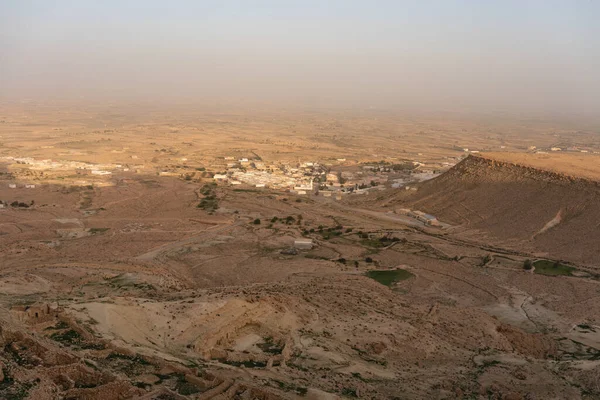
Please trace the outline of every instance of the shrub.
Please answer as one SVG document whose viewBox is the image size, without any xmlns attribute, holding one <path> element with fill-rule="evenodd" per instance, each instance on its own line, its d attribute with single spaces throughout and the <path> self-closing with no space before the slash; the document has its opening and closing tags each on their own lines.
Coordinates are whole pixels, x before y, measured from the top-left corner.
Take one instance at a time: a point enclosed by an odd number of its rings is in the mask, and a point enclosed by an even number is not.
<svg viewBox="0 0 600 400">
<path fill-rule="evenodd" d="M 371 257 L 366 257 L 365 260 L 365 262 L 370 263 L 374 262 L 373 261 Z"/>
<path fill-rule="evenodd" d="M 253 224 L 257 225 L 261 224 L 261 220 L 257 218 L 257 220 L 256 218 L 253 222 Z"/>
<path fill-rule="evenodd" d="M 523 268 L 526 270 L 531 270 L 533 266 L 533 264 L 531 260 L 528 259 L 524 261 Z"/>
</svg>

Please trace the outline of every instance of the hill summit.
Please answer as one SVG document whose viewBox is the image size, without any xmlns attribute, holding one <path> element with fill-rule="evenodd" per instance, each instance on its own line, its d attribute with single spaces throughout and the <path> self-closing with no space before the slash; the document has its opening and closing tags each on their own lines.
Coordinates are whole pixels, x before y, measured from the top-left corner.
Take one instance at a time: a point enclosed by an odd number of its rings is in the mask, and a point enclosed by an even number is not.
<svg viewBox="0 0 600 400">
<path fill-rule="evenodd" d="M 489 239 L 502 242 L 502 245 L 519 244 L 521 248 L 524 243 L 536 251 L 575 262 L 590 264 L 600 264 L 600 244 L 597 240 L 597 232 L 600 225 L 600 183 L 594 180 L 483 156 L 470 155 L 443 175 L 422 184 L 418 192 L 406 199 L 413 208 L 425 210 L 452 224 L 463 226 L 478 235 L 484 234 Z"/>
</svg>

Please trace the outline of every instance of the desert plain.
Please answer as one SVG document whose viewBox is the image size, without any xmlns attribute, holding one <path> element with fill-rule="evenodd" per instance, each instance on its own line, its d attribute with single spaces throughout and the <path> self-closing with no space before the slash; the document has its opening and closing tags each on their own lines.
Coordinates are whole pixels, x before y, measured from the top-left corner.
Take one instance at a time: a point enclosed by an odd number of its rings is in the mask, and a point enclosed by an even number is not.
<svg viewBox="0 0 600 400">
<path fill-rule="evenodd" d="M 0 114 L 0 399 L 339 399 L 600 399 L 600 127 L 590 122 L 494 115 L 416 114 L 378 110 L 318 110 L 269 106 L 111 104 L 1 103 Z"/>
</svg>

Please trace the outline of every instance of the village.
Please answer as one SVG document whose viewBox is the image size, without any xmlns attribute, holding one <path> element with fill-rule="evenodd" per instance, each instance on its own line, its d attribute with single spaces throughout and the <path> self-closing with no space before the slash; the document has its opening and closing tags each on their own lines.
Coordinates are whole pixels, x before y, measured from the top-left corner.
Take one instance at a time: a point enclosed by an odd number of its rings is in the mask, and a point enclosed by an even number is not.
<svg viewBox="0 0 600 400">
<path fill-rule="evenodd" d="M 348 194 L 364 194 L 371 190 L 378 190 L 386 187 L 411 189 L 410 183 L 431 179 L 456 164 L 461 158 L 448 157 L 448 161 L 433 164 L 416 161 L 348 161 L 344 159 L 337 159 L 335 163 L 314 161 L 293 163 L 264 161 L 256 157 L 252 158 L 225 156 L 214 162 L 210 162 L 211 167 L 198 167 L 193 164 L 205 164 L 199 161 L 190 161 L 186 158 L 167 161 L 179 163 L 173 165 L 115 164 L 99 164 L 77 161 L 6 156 L 0 158 L 0 162 L 7 166 L 15 182 L 9 183 L 9 188 L 14 189 L 18 187 L 31 188 L 40 183 L 84 186 L 92 184 L 98 186 L 110 186 L 116 180 L 136 174 L 178 178 L 190 181 L 198 181 L 211 180 L 221 185 L 236 186 L 250 186 L 256 188 L 266 188 L 301 195 L 312 194 L 335 198 Z"/>
<path fill-rule="evenodd" d="M 437 163 L 424 163 L 417 161 L 386 161 L 364 162 L 348 161 L 344 159 L 336 159 L 336 163 L 310 162 L 303 162 L 292 165 L 283 163 L 268 163 L 261 160 L 242 158 L 236 160 L 230 156 L 224 158 L 226 165 L 225 170 L 214 173 L 212 179 L 219 184 L 234 186 L 244 185 L 259 188 L 268 188 L 287 192 L 298 195 L 317 195 L 340 200 L 343 195 L 359 195 L 367 193 L 372 190 L 382 190 L 388 187 L 409 190 L 414 189 L 410 184 L 434 178 L 457 163 L 461 158 L 448 158 L 448 161 Z"/>
</svg>

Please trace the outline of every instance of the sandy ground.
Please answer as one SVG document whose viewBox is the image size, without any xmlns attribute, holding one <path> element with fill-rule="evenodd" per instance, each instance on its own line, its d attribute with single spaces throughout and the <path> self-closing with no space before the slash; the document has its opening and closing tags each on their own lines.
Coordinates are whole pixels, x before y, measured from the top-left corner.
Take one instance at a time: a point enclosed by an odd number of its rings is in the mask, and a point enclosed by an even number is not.
<svg viewBox="0 0 600 400">
<path fill-rule="evenodd" d="M 107 186 L 74 186 L 49 179 L 31 189 L 9 189 L 10 175 L 0 175 L 0 200 L 28 202 L 29 208 L 8 207 L 0 213 L 0 398 L 52 399 L 57 398 L 335 399 L 339 398 L 476 399 L 599 399 L 600 350 L 600 285 L 593 268 L 594 252 L 574 254 L 577 244 L 548 236 L 557 232 L 592 241 L 598 237 L 577 228 L 596 211 L 598 203 L 586 200 L 578 209 L 565 207 L 559 223 L 541 232 L 570 198 L 546 180 L 543 185 L 558 200 L 549 207 L 528 207 L 532 199 L 505 201 L 528 185 L 540 194 L 535 175 L 519 178 L 517 187 L 503 184 L 519 177 L 519 168 L 502 173 L 480 165 L 461 172 L 462 182 L 452 173 L 422 184 L 413 198 L 386 190 L 354 201 L 337 202 L 309 197 L 284 196 L 268 189 L 243 192 L 219 185 L 215 190 L 219 208 L 215 213 L 198 208 L 200 182 L 157 175 L 153 172 L 109 177 Z M 50 154 L 100 161 L 126 162 L 134 152 L 145 163 L 158 166 L 201 155 L 250 148 L 265 154 L 286 150 L 281 157 L 293 158 L 317 145 L 313 157 L 358 151 L 360 140 L 352 135 L 370 125 L 374 130 L 373 144 L 360 148 L 364 157 L 401 151 L 381 126 L 407 133 L 406 147 L 410 152 L 429 147 L 436 158 L 455 152 L 443 147 L 456 141 L 456 130 L 465 130 L 464 137 L 478 125 L 463 123 L 445 129 L 442 121 L 431 121 L 423 137 L 441 137 L 438 147 L 410 138 L 415 126 L 392 118 L 378 125 L 371 117 L 347 119 L 309 115 L 270 122 L 214 114 L 201 123 L 191 114 L 170 126 L 162 113 L 146 125 L 133 114 L 118 120 L 96 116 L 89 123 L 90 110 L 81 110 L 51 129 L 50 118 L 36 128 L 19 117 L 4 117 L 5 153 L 18 151 L 40 157 Z M 554 254 L 583 273 L 576 276 L 547 276 L 523 269 L 524 261 Z M 546 139 L 546 127 L 531 128 L 531 136 L 502 133 L 501 123 L 482 136 L 473 136 L 472 141 L 491 146 L 510 139 L 515 147 Z M 431 227 L 388 213 L 404 202 L 437 210 L 447 229 Z M 407 279 L 383 284 L 365 275 L 369 270 L 392 271 L 401 268 Z M 312 250 L 289 252 L 295 238 L 310 237 L 316 245 Z M 223 134 L 222 143 L 203 141 L 199 126 L 210 134 Z M 15 135 L 34 130 L 40 141 L 18 141 Z M 574 197 L 588 189 L 566 184 Z M 336 133 L 358 123 L 347 139 Z M 250 133 L 262 129 L 268 132 L 263 141 Z M 483 176 L 495 183 L 487 186 L 476 180 Z M 515 230 L 514 220 L 528 227 Z"/>
<path fill-rule="evenodd" d="M 496 160 L 523 165 L 565 174 L 573 176 L 583 177 L 595 181 L 600 181 L 600 154 L 573 152 L 568 153 L 558 152 L 553 152 L 549 154 L 496 152 L 482 153 L 482 155 Z"/>
</svg>

